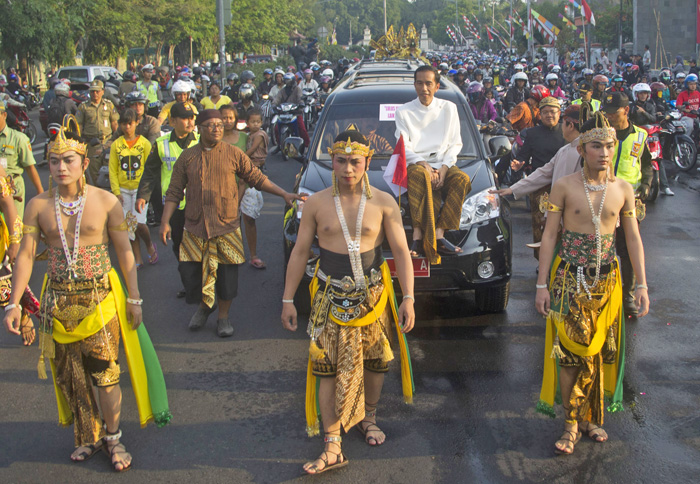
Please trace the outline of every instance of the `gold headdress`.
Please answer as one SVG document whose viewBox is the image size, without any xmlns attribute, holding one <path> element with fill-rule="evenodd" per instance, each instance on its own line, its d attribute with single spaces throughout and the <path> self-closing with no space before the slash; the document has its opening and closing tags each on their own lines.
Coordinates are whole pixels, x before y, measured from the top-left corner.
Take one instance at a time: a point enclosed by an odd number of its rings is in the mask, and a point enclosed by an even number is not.
<svg viewBox="0 0 700 484">
<path fill-rule="evenodd" d="M 87 151 L 87 144 L 77 140 L 66 137 L 66 132 L 71 131 L 71 123 L 73 127 L 72 131 L 78 136 L 80 136 L 80 128 L 77 120 L 74 115 L 68 114 L 64 116 L 62 125 L 58 132 L 55 139 L 49 146 L 49 153 L 52 153 L 60 155 L 68 151 L 74 151 L 81 155 L 86 155 Z"/>
<path fill-rule="evenodd" d="M 606 117 L 601 111 L 596 111 L 591 117 L 595 122 L 595 127 L 580 134 L 580 144 L 581 146 L 586 143 L 594 141 L 606 141 L 611 139 L 617 142 L 616 131 L 613 127 L 611 127 Z M 582 106 L 581 111 L 581 118 L 587 115 L 587 110 L 585 106 Z"/>
<path fill-rule="evenodd" d="M 375 49 L 375 59 L 380 60 L 384 58 L 410 58 L 419 59 L 427 63 L 429 62 L 422 55 L 419 47 L 420 41 L 420 37 L 412 23 L 410 23 L 406 31 L 401 27 L 398 34 L 395 33 L 393 26 L 390 26 L 386 34 L 377 41 L 371 40 L 370 43 L 371 48 Z"/>
<path fill-rule="evenodd" d="M 331 155 L 351 155 L 353 154 L 363 156 L 369 158 L 374 154 L 374 150 L 369 148 L 369 146 L 356 141 L 352 141 L 350 137 L 348 137 L 347 141 L 338 141 L 333 144 L 332 148 L 328 148 L 328 153 Z"/>
</svg>

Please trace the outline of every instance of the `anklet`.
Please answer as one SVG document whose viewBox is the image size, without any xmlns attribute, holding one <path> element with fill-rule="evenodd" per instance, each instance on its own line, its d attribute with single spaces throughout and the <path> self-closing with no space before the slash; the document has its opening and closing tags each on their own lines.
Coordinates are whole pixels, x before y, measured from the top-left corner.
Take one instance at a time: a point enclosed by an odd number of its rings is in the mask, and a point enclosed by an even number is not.
<svg viewBox="0 0 700 484">
<path fill-rule="evenodd" d="M 109 442 L 117 441 L 121 438 L 122 434 L 122 432 L 120 428 L 116 433 L 112 434 L 108 433 L 102 438 L 106 441 L 111 441 Z"/>
<path fill-rule="evenodd" d="M 327 443 L 338 443 L 342 442 L 342 437 L 340 436 L 332 436 L 328 437 L 324 437 L 324 442 Z"/>
</svg>

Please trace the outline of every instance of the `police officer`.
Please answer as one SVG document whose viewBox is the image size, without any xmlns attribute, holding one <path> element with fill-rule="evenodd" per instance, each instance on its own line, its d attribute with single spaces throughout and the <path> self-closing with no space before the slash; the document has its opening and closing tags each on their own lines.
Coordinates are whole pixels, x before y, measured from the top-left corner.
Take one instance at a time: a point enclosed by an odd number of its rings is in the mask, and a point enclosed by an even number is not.
<svg viewBox="0 0 700 484">
<path fill-rule="evenodd" d="M 600 110 L 601 102 L 593 97 L 593 88 L 591 84 L 587 81 L 583 81 L 579 84 L 578 89 L 580 96 L 579 98 L 574 100 L 571 104 L 576 105 L 580 105 L 584 102 L 590 102 L 593 112 Z"/>
<path fill-rule="evenodd" d="M 137 193 L 136 209 L 140 212 L 144 209 L 147 200 L 154 200 L 156 196 L 162 197 L 160 201 L 161 205 L 163 196 L 168 189 L 174 166 L 182 151 L 198 143 L 199 135 L 194 132 L 195 126 L 195 111 L 190 103 L 177 102 L 170 110 L 170 124 L 174 128 L 172 132 L 158 138 L 146 162 Z M 174 253 L 179 259 L 179 249 L 183 234 L 185 218 L 184 213 L 185 201 L 184 199 L 170 220 Z M 177 297 L 184 297 L 184 292 L 180 292 Z"/>
<path fill-rule="evenodd" d="M 24 134 L 7 126 L 7 114 L 4 103 L 0 101 L 0 164 L 12 178 L 15 186 L 15 204 L 19 217 L 23 218 L 25 199 L 25 186 L 22 174 L 26 170 L 29 178 L 39 194 L 44 192 L 35 164 L 36 164 L 28 137 Z M 15 221 L 5 221 L 9 226 Z"/>
<path fill-rule="evenodd" d="M 146 64 L 142 69 L 142 73 L 143 79 L 137 82 L 135 89 L 143 94 L 148 99 L 148 114 L 154 117 L 158 117 L 159 109 L 162 99 L 162 95 L 159 83 L 156 81 L 152 80 L 153 74 L 153 64 Z"/>
<path fill-rule="evenodd" d="M 629 120 L 629 99 L 624 92 L 608 92 L 604 98 L 602 108 L 611 125 L 616 131 L 618 146 L 612 160 L 615 175 L 632 184 L 640 201 L 645 200 L 649 192 L 653 176 L 653 169 L 651 163 L 651 155 L 646 143 L 647 132 L 632 124 Z M 624 233 L 621 227 L 616 230 L 616 250 L 621 262 L 621 273 L 623 284 L 623 306 L 626 316 L 636 316 L 637 312 L 634 296 L 636 282 L 625 240 Z M 638 201 L 638 207 L 637 213 L 639 219 L 644 206 Z"/>
<path fill-rule="evenodd" d="M 91 183 L 95 184 L 102 163 L 101 156 L 103 152 L 111 143 L 111 135 L 117 130 L 119 116 L 112 102 L 103 98 L 104 92 L 104 84 L 98 80 L 94 80 L 90 83 L 89 92 L 90 100 L 79 105 L 76 117 L 79 123 L 83 139 L 88 142 L 87 156 L 90 161 L 88 168 L 88 173 Z"/>
</svg>

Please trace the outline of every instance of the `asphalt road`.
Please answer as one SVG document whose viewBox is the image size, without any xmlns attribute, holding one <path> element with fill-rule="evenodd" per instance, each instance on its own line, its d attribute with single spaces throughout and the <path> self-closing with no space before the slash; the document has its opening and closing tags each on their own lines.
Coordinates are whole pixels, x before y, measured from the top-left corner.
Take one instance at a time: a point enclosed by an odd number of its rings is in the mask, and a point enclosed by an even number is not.
<svg viewBox="0 0 700 484">
<path fill-rule="evenodd" d="M 82 464 L 71 463 L 72 430 L 58 427 L 53 385 L 36 377 L 37 347 L 23 348 L 18 338 L 0 331 L 0 482 L 54 483 L 131 482 L 139 483 L 356 482 L 417 483 L 440 482 L 510 483 L 514 482 L 585 483 L 630 482 L 697 482 L 700 469 L 700 359 L 697 348 L 698 282 L 700 226 L 698 212 L 700 181 L 696 173 L 672 182 L 676 197 L 662 197 L 650 206 L 642 227 L 652 308 L 649 316 L 627 325 L 627 364 L 625 380 L 625 412 L 605 416 L 610 442 L 598 445 L 584 437 L 571 457 L 554 457 L 553 446 L 562 429 L 563 419 L 552 420 L 533 411 L 540 390 L 545 325 L 534 309 L 535 260 L 524 244 L 530 240 L 529 213 L 522 202 L 513 203 L 514 237 L 514 271 L 508 311 L 498 315 L 478 314 L 471 292 L 445 297 L 417 297 L 417 327 L 409 336 L 416 388 L 415 404 L 403 405 L 397 366 L 388 374 L 378 418 L 389 439 L 379 449 L 366 446 L 356 430 L 344 437 L 344 450 L 351 462 L 347 468 L 315 478 L 301 476 L 301 464 L 321 453 L 321 438 L 307 439 L 304 430 L 304 389 L 308 340 L 302 329 L 292 334 L 281 329 L 280 319 L 283 272 L 281 229 L 282 200 L 265 194 L 265 208 L 259 223 L 259 254 L 269 266 L 263 272 L 245 264 L 240 271 L 240 292 L 233 305 L 234 338 L 221 339 L 216 336 L 214 317 L 201 332 L 188 332 L 187 323 L 195 308 L 174 297 L 181 284 L 172 250 L 159 246 L 160 262 L 138 272 L 146 323 L 164 369 L 174 420 L 168 427 L 140 429 L 127 373 L 123 373 L 123 441 L 134 456 L 134 468 L 125 476 L 114 475 L 104 454 Z M 268 162 L 270 178 L 289 190 L 300 164 L 274 157 Z M 38 291 L 46 263 L 37 263 L 30 285 Z M 47 167 L 38 169 L 46 181 Z"/>
</svg>

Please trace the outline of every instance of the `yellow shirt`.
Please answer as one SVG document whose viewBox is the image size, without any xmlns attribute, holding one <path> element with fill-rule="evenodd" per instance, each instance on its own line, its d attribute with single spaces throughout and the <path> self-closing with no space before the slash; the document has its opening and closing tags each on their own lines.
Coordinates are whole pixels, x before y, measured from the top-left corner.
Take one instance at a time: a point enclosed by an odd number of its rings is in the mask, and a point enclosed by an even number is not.
<svg viewBox="0 0 700 484">
<path fill-rule="evenodd" d="M 202 99 L 201 103 L 204 109 L 219 109 L 221 106 L 232 103 L 232 100 L 228 96 L 222 95 L 219 100 L 215 105 L 210 98 L 211 97 L 206 97 Z"/>
<path fill-rule="evenodd" d="M 112 192 L 119 197 L 120 189 L 137 190 L 143 173 L 146 162 L 151 150 L 151 144 L 144 136 L 139 136 L 133 145 L 129 147 L 124 137 L 120 136 L 112 145 L 110 150 L 109 173 L 110 184 Z"/>
<path fill-rule="evenodd" d="M 168 123 L 170 123 L 170 113 L 172 106 L 178 101 L 171 101 L 163 106 L 159 115 L 158 120 L 163 124 L 167 118 Z M 199 113 L 196 107 L 193 103 L 189 103 L 196 117 Z"/>
</svg>

